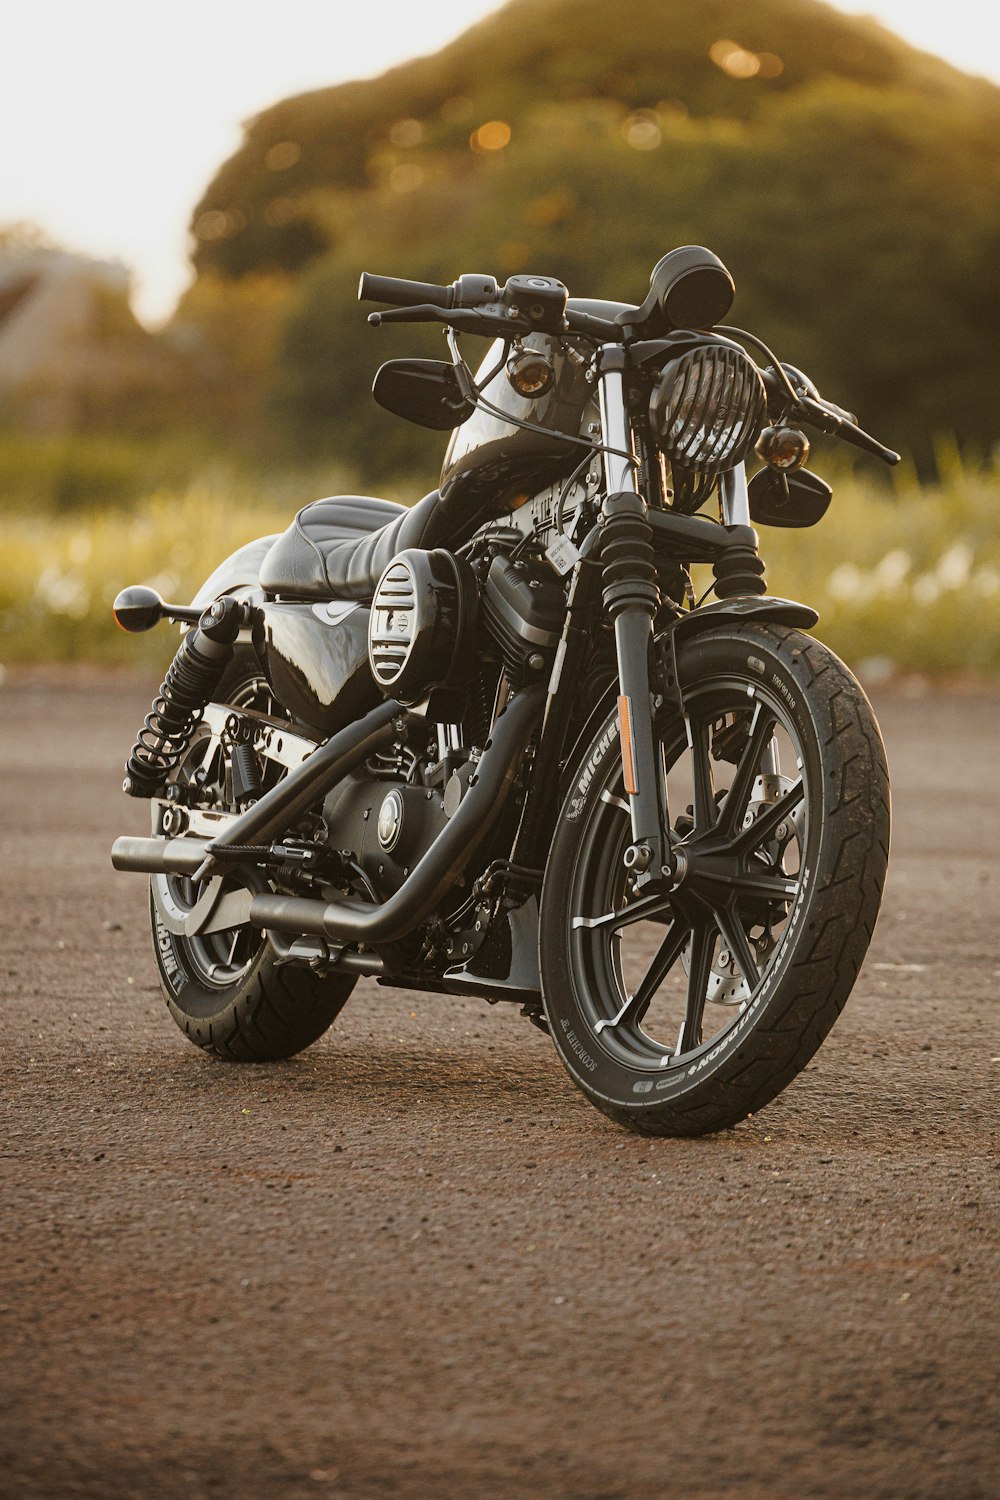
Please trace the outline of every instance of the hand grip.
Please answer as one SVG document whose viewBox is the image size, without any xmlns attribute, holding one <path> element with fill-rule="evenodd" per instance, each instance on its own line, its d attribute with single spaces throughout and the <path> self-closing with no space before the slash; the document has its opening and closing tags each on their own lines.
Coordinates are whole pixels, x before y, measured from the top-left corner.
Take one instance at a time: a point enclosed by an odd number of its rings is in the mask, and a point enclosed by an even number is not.
<svg viewBox="0 0 1000 1500">
<path fill-rule="evenodd" d="M 886 447 L 858 426 L 855 419 L 848 413 L 823 400 L 815 401 L 803 395 L 798 402 L 798 408 L 802 415 L 822 430 L 847 442 L 891 465 L 899 463 L 901 455 Z"/>
<path fill-rule="evenodd" d="M 893 466 L 901 462 L 901 455 L 885 446 L 858 426 L 845 424 L 835 433 L 838 437 L 866 452 L 881 459 L 889 466 Z"/>
<path fill-rule="evenodd" d="M 359 284 L 358 300 L 380 302 L 404 307 L 426 304 L 447 308 L 454 306 L 454 287 L 444 286 L 366 273 L 362 273 Z"/>
</svg>

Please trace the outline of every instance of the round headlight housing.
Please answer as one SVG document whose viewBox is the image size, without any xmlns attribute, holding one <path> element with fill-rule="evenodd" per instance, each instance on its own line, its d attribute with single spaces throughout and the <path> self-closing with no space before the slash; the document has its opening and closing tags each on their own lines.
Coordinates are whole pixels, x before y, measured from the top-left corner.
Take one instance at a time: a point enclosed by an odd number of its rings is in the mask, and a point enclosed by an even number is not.
<svg viewBox="0 0 1000 1500">
<path fill-rule="evenodd" d="M 653 388 L 650 400 L 650 418 L 653 435 L 675 469 L 714 477 L 745 460 L 766 420 L 766 396 L 760 374 L 750 357 L 733 345 L 701 344 L 667 362 Z"/>
</svg>

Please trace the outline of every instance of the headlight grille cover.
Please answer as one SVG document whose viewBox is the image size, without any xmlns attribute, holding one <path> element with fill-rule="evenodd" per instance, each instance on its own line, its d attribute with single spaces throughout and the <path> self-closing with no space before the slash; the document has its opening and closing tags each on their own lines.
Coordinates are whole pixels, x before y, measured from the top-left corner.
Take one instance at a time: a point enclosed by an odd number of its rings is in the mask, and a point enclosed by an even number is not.
<svg viewBox="0 0 1000 1500">
<path fill-rule="evenodd" d="M 746 457 L 766 419 L 766 397 L 760 374 L 750 358 L 741 349 L 705 343 L 668 362 L 654 386 L 650 401 L 650 416 L 653 433 L 674 467 L 713 476 L 736 466 Z"/>
</svg>

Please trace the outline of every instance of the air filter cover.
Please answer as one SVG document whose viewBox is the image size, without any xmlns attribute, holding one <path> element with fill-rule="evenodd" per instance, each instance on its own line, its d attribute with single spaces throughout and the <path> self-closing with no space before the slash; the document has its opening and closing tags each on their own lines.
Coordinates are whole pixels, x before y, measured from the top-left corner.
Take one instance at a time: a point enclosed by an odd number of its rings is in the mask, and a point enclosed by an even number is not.
<svg viewBox="0 0 1000 1500">
<path fill-rule="evenodd" d="M 464 686 L 476 653 L 469 647 L 477 613 L 478 593 L 476 578 L 467 562 L 440 548 L 432 551 L 409 549 L 398 554 L 386 568 L 376 588 L 369 618 L 369 661 L 374 678 L 384 694 L 410 707 L 421 702 L 435 689 L 455 689 Z"/>
</svg>

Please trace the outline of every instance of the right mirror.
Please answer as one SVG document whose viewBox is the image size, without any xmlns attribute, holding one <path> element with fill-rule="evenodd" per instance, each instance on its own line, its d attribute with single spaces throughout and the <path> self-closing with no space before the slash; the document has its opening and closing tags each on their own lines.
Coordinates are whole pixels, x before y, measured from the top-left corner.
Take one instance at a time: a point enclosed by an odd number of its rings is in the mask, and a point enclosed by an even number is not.
<svg viewBox="0 0 1000 1500">
<path fill-rule="evenodd" d="M 758 524 L 789 528 L 803 528 L 815 524 L 825 515 L 832 497 L 832 488 L 817 475 L 804 469 L 783 473 L 765 466 L 752 477 L 748 486 L 749 508 L 752 521 Z"/>
</svg>

